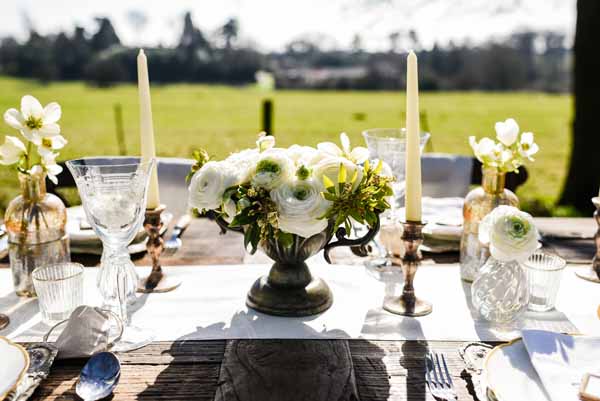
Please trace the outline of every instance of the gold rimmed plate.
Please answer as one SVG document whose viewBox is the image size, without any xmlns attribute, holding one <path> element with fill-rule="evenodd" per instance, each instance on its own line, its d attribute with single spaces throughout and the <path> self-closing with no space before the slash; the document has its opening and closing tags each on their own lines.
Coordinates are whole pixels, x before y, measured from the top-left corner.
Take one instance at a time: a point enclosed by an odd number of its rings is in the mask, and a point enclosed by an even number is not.
<svg viewBox="0 0 600 401">
<path fill-rule="evenodd" d="M 482 389 L 486 389 L 488 399 L 492 401 L 512 401 L 517 400 L 540 401 L 550 401 L 532 364 L 524 343 L 522 339 L 518 338 L 508 343 L 496 347 L 489 353 L 484 363 L 481 378 Z"/>
<path fill-rule="evenodd" d="M 23 379 L 27 371 L 30 362 L 28 353 L 23 347 L 15 343 L 4 337 L 0 337 L 0 359 L 3 363 L 0 363 L 0 401 L 4 400 L 7 395 L 16 388 Z"/>
</svg>

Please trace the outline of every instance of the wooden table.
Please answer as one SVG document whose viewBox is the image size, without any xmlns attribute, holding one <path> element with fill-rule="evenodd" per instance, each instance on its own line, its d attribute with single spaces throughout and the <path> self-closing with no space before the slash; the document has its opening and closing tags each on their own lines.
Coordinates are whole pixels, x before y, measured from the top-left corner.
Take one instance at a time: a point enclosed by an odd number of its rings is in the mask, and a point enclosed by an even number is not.
<svg viewBox="0 0 600 401">
<path fill-rule="evenodd" d="M 431 341 L 304 340 L 230 340 L 226 341 L 198 341 L 156 342 L 142 349 L 121 355 L 122 371 L 120 382 L 114 395 L 114 400 L 229 400 L 267 401 L 408 400 L 412 401 L 433 400 L 424 383 L 424 355 L 431 350 L 445 353 L 460 400 L 475 400 L 471 382 L 458 353 L 463 342 Z M 164 259 L 164 266 L 242 263 L 245 254 L 242 245 L 242 237 L 234 233 L 219 237 L 219 229 L 208 220 L 196 220 L 185 235 L 183 248 L 173 257 Z M 547 247 L 571 260 L 583 262 L 591 260 L 594 250 L 591 238 L 596 228 L 592 219 L 538 219 L 537 224 L 548 237 L 543 241 Z M 57 361 L 50 376 L 34 394 L 33 400 L 78 400 L 74 393 L 76 378 L 85 361 Z M 429 262 L 457 260 L 457 254 L 436 256 Z M 99 258 L 77 257 L 73 258 L 91 265 L 99 263 Z M 148 265 L 148 259 L 137 259 L 135 264 Z"/>
</svg>

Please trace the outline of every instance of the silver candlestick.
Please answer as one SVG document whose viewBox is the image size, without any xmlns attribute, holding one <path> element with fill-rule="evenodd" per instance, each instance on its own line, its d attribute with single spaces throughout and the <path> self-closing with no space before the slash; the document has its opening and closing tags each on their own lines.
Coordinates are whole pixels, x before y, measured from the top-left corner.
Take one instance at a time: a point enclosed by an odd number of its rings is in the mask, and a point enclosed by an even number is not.
<svg viewBox="0 0 600 401">
<path fill-rule="evenodd" d="M 592 202 L 595 206 L 596 210 L 594 214 L 594 217 L 598 225 L 598 229 L 595 235 L 594 240 L 595 238 L 596 251 L 595 255 L 592 261 L 591 269 L 586 269 L 577 273 L 577 276 L 588 281 L 600 283 L 600 196 L 596 197 L 592 198 Z"/>
</svg>

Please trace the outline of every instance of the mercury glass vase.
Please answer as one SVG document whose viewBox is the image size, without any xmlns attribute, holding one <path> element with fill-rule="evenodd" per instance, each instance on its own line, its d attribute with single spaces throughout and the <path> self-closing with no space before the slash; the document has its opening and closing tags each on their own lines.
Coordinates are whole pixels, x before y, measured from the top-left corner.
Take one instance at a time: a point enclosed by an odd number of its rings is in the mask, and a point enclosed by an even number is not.
<svg viewBox="0 0 600 401">
<path fill-rule="evenodd" d="M 500 261 L 490 257 L 481 269 L 471 288 L 471 293 L 473 306 L 482 318 L 490 322 L 501 325 L 510 323 L 516 320 L 527 308 L 530 296 L 527 274 L 517 261 Z"/>
<path fill-rule="evenodd" d="M 32 277 L 32 273 L 37 267 L 62 263 L 70 261 L 69 243 L 66 228 L 67 215 L 65 206 L 58 196 L 46 193 L 45 174 L 37 175 L 19 174 L 21 194 L 11 201 L 7 209 L 4 217 L 8 238 L 9 256 L 15 290 L 18 296 L 32 297 L 36 296 Z"/>
<path fill-rule="evenodd" d="M 475 279 L 479 271 L 490 255 L 487 246 L 480 243 L 478 236 L 479 226 L 484 217 L 497 207 L 501 205 L 506 205 L 518 207 L 519 203 L 517 196 L 511 191 L 505 188 L 505 183 L 506 173 L 500 172 L 495 168 L 482 167 L 482 183 L 481 187 L 475 188 L 466 196 L 463 208 L 463 233 L 461 238 L 460 251 L 460 267 L 461 277 L 464 281 L 471 282 Z"/>
</svg>

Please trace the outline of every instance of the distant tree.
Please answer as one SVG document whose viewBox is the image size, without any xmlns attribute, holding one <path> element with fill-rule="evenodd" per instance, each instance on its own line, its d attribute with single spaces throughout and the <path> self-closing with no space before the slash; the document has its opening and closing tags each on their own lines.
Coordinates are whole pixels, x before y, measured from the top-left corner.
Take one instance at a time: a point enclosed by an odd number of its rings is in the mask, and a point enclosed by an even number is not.
<svg viewBox="0 0 600 401">
<path fill-rule="evenodd" d="M 239 31 L 239 21 L 235 18 L 229 18 L 221 28 L 220 31 L 221 34 L 225 43 L 225 49 L 231 49 L 233 42 L 237 39 Z"/>
<path fill-rule="evenodd" d="M 597 92 L 600 87 L 600 57 L 597 51 L 597 39 L 600 35 L 600 2 L 596 0 L 577 0 L 577 18 L 575 38 L 574 83 L 575 113 L 572 132 L 572 146 L 569 169 L 559 204 L 573 206 L 582 213 L 590 213 L 593 209 L 590 198 L 598 195 L 598 188 L 600 184 L 600 178 L 598 164 L 598 155 L 600 151 L 600 131 L 598 130 L 597 115 L 600 108 L 600 97 Z"/>
<path fill-rule="evenodd" d="M 196 50 L 199 49 L 206 49 L 210 47 L 208 42 L 200 30 L 196 28 L 192 20 L 191 13 L 187 11 L 184 16 L 184 26 L 182 34 L 179 43 L 178 47 Z"/>
<path fill-rule="evenodd" d="M 396 31 L 391 33 L 387 36 L 390 42 L 390 51 L 391 53 L 395 53 L 398 51 L 400 38 L 401 36 L 400 32 Z"/>
<path fill-rule="evenodd" d="M 95 19 L 98 24 L 98 31 L 92 36 L 91 43 L 93 50 L 97 51 L 101 51 L 109 48 L 114 45 L 120 45 L 121 43 L 110 20 L 105 17 L 100 17 Z"/>
</svg>

